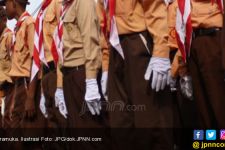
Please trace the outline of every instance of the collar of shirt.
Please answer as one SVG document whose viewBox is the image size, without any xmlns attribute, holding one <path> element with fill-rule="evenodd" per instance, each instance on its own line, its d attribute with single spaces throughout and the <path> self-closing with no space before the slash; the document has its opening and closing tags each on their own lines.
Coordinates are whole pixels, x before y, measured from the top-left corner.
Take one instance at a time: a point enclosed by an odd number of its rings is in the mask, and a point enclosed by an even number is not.
<svg viewBox="0 0 225 150">
<path fill-rule="evenodd" d="M 45 0 L 42 5 L 41 9 L 42 11 L 45 10 L 52 1 L 53 0 Z"/>
<path fill-rule="evenodd" d="M 26 11 L 20 16 L 20 17 L 17 22 L 15 28 L 15 32 L 20 28 L 25 19 L 29 16 L 31 15 Z"/>
<path fill-rule="evenodd" d="M 12 31 L 6 27 L 3 31 L 1 35 L 0 36 L 0 42 L 2 39 L 3 38 L 10 32 Z"/>
</svg>

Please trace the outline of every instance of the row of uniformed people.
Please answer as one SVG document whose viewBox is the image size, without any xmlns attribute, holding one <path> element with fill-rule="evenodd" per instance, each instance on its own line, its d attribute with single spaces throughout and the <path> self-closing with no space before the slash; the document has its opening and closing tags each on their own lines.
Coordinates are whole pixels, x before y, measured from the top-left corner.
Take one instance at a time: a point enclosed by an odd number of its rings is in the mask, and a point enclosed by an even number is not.
<svg viewBox="0 0 225 150">
<path fill-rule="evenodd" d="M 222 50 L 220 43 L 223 16 L 218 4 L 210 1 L 191 1 L 191 13 L 192 25 L 195 36 L 192 41 L 191 55 L 186 64 L 181 63 L 181 55 L 178 51 L 173 60 L 171 69 L 170 51 L 178 49 L 175 31 L 177 7 L 177 1 L 172 2 L 168 7 L 163 1 L 113 0 L 98 0 L 97 5 L 91 0 L 79 0 L 63 1 L 69 5 L 63 17 L 63 61 L 55 65 L 54 58 L 51 51 L 54 31 L 60 21 L 62 0 L 43 1 L 43 5 L 46 4 L 45 13 L 43 20 L 43 35 L 44 53 L 48 66 L 43 63 L 40 74 L 30 83 L 31 70 L 34 42 L 35 22 L 25 10 L 28 1 L 24 0 L 6 1 L 1 2 L 6 5 L 8 19 L 16 18 L 18 22 L 15 31 L 15 42 L 4 22 L 1 37 L 1 56 L 5 54 L 1 61 L 8 64 L 2 66 L 3 74 L 2 87 L 6 96 L 4 101 L 5 107 L 3 122 L 5 127 L 14 128 L 28 127 L 39 128 L 49 127 L 54 128 L 59 128 L 55 134 L 63 134 L 62 128 L 86 128 L 107 127 L 106 114 L 100 109 L 103 102 L 100 93 L 102 92 L 110 106 L 119 102 L 122 107 L 116 107 L 109 111 L 109 125 L 113 128 L 156 128 L 160 130 L 150 130 L 146 136 L 127 131 L 120 137 L 116 137 L 117 132 L 112 134 L 117 149 L 121 147 L 121 138 L 129 138 L 123 142 L 126 147 L 129 143 L 131 148 L 140 148 L 140 138 L 145 139 L 143 148 L 166 149 L 173 149 L 173 131 L 163 129 L 176 127 L 175 121 L 179 114 L 172 94 L 168 85 L 179 76 L 181 78 L 187 75 L 193 78 L 194 99 L 193 103 L 197 109 L 199 126 L 205 128 L 225 127 L 223 119 L 223 92 L 225 88 L 223 80 L 224 75 L 221 58 Z M 126 106 L 144 106 L 144 110 L 129 111 Z M 181 120 L 188 120 L 192 111 L 188 110 L 186 115 L 181 116 Z M 101 88 L 97 78 L 102 69 Z M 56 147 L 64 146 L 56 143 Z M 98 31 L 100 23 L 101 32 Z M 41 110 L 47 119 L 42 115 Z"/>
</svg>

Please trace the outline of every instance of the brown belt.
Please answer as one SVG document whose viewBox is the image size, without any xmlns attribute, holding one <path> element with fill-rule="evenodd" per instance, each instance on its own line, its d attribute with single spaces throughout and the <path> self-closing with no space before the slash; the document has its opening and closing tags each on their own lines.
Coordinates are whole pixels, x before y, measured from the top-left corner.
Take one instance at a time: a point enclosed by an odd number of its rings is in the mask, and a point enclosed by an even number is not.
<svg viewBox="0 0 225 150">
<path fill-rule="evenodd" d="M 83 65 L 79 65 L 81 66 L 69 67 L 62 67 L 61 70 L 64 75 L 72 72 L 77 71 L 84 69 L 85 69 L 85 66 Z"/>
</svg>

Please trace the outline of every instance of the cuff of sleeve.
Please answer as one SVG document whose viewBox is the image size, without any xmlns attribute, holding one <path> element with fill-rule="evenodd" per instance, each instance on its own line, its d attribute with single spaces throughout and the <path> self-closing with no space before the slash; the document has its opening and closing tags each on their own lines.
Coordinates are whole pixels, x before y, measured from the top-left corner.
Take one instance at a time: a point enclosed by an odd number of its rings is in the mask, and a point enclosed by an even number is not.
<svg viewBox="0 0 225 150">
<path fill-rule="evenodd" d="M 165 58 L 169 58 L 169 55 L 170 51 L 169 47 L 165 46 L 155 46 L 153 50 L 153 57 Z"/>
<path fill-rule="evenodd" d="M 179 66 L 178 59 L 175 57 L 171 66 L 171 75 L 174 79 L 175 78 L 178 76 L 178 72 Z"/>
<path fill-rule="evenodd" d="M 109 66 L 109 62 L 107 61 L 103 61 L 102 64 L 102 68 L 103 72 L 108 71 Z"/>
<path fill-rule="evenodd" d="M 97 71 L 95 70 L 86 70 L 86 79 L 96 79 L 97 77 Z"/>
<path fill-rule="evenodd" d="M 62 82 L 63 78 L 62 80 L 63 76 L 62 78 L 62 72 L 61 72 L 59 67 L 57 67 L 57 88 L 62 88 L 63 86 L 63 80 Z"/>
</svg>

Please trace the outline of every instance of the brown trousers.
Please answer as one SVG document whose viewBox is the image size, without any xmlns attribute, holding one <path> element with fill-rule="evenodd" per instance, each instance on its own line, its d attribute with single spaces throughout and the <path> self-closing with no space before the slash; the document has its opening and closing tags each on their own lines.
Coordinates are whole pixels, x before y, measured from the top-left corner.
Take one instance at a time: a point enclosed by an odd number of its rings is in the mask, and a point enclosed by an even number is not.
<svg viewBox="0 0 225 150">
<path fill-rule="evenodd" d="M 5 110 L 4 115 L 2 119 L 2 126 L 4 129 L 9 128 L 10 128 L 11 122 L 10 116 L 11 116 L 10 108 L 12 104 L 12 100 L 14 91 L 14 85 L 11 83 L 5 83 L 3 87 L 2 88 L 4 89 L 5 97 Z"/>
<path fill-rule="evenodd" d="M 216 33 L 207 36 L 200 36 L 193 39 L 189 61 L 189 68 L 193 81 L 194 96 L 196 104 L 197 110 L 197 114 L 199 118 L 199 123 L 201 128 L 225 128 L 225 108 L 224 110 L 225 104 L 224 98 L 225 96 L 225 91 L 224 74 L 221 63 L 222 57 L 222 49 L 220 45 L 221 35 L 221 31 L 217 31 Z"/>
<path fill-rule="evenodd" d="M 45 103 L 48 114 L 48 127 L 51 128 L 66 128 L 67 126 L 67 121 L 60 113 L 58 108 L 56 107 L 55 106 L 55 93 L 57 86 L 57 75 L 55 70 L 53 71 L 51 71 L 43 76 L 42 85 L 44 94 L 46 101 L 46 103 Z"/>
<path fill-rule="evenodd" d="M 34 118 L 30 119 L 28 119 L 24 117 L 25 111 L 25 101 L 27 97 L 27 91 L 25 82 L 24 78 L 19 78 L 19 79 L 15 81 L 15 88 L 12 101 L 13 109 L 12 108 L 11 123 L 10 128 L 5 132 L 7 132 L 7 136 L 12 137 L 22 137 L 20 136 L 27 137 L 39 137 L 44 136 L 45 119 L 41 113 L 39 108 L 40 94 L 40 81 L 38 81 L 38 82 L 35 94 L 35 104 L 36 114 Z M 33 149 L 37 148 L 38 149 L 42 147 L 42 143 L 35 143 L 31 144 L 26 142 L 15 142 L 14 144 L 10 144 L 10 148 L 15 149 L 29 149 L 32 147 Z M 27 84 L 30 82 L 26 80 Z"/>
<path fill-rule="evenodd" d="M 165 150 L 172 149 L 173 141 L 171 128 L 174 126 L 173 121 L 173 108 L 174 106 L 171 93 L 168 87 L 164 90 L 157 93 L 152 90 L 150 86 L 150 82 L 144 79 L 144 75 L 151 57 L 153 46 L 152 38 L 149 35 L 147 31 L 141 33 L 147 41 L 150 54 L 149 54 L 138 33 L 120 36 L 120 40 L 123 50 L 125 58 L 124 61 L 115 49 L 112 49 L 110 55 L 109 74 L 108 89 L 109 101 L 111 106 L 110 109 L 110 124 L 112 128 L 126 128 L 119 139 L 117 131 L 113 133 L 113 137 L 116 137 L 118 141 L 116 149 L 124 149 L 120 144 L 124 144 L 124 148 L 129 145 L 132 150 L 135 146 L 139 146 L 144 149 Z M 132 135 L 131 131 L 127 129 L 128 128 L 136 128 L 138 134 Z M 141 128 L 145 128 L 142 134 Z M 138 140 L 140 143 L 136 144 Z"/>
<path fill-rule="evenodd" d="M 84 100 L 86 88 L 85 79 L 86 81 L 85 69 L 84 65 L 80 65 L 82 66 L 68 68 L 70 67 L 64 67 L 62 68 L 63 76 L 63 87 L 66 104 L 68 112 L 68 125 L 70 133 L 69 135 L 73 137 L 81 136 L 82 137 L 100 137 L 105 140 L 99 143 L 97 142 L 91 143 L 93 142 L 74 142 L 70 143 L 70 149 L 83 150 L 89 150 L 100 149 L 98 150 L 110 149 L 110 145 L 106 144 L 108 140 L 107 134 L 103 131 L 106 131 L 105 126 L 106 128 L 106 114 L 102 111 L 100 116 L 95 115 L 94 117 L 89 111 L 86 104 L 85 100 Z"/>
<path fill-rule="evenodd" d="M 67 119 L 66 119 L 60 114 L 59 110 L 55 105 L 55 93 L 57 86 L 57 77 L 56 70 L 54 69 L 52 70 L 48 70 L 48 72 L 45 72 L 43 76 L 42 83 L 43 92 L 45 97 L 46 102 L 45 103 L 46 108 L 48 115 L 48 119 L 47 117 L 48 123 L 47 122 L 48 132 L 47 130 L 49 136 L 50 135 L 54 137 L 62 136 L 66 136 L 67 135 L 66 131 L 67 125 Z M 60 150 L 62 149 L 66 149 L 66 144 L 62 142 L 55 142 L 47 146 L 47 148 L 52 149 Z"/>
<path fill-rule="evenodd" d="M 86 78 L 85 72 L 85 68 L 84 66 L 80 66 L 78 67 L 70 68 L 64 67 L 63 70 L 63 87 L 66 104 L 68 111 L 68 116 L 69 128 L 97 128 L 104 127 L 104 121 L 103 116 L 96 116 L 91 115 L 91 114 L 87 108 L 86 103 L 84 99 L 86 86 L 85 82 Z"/>
</svg>

